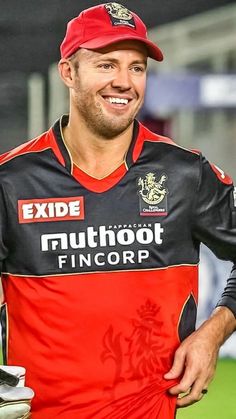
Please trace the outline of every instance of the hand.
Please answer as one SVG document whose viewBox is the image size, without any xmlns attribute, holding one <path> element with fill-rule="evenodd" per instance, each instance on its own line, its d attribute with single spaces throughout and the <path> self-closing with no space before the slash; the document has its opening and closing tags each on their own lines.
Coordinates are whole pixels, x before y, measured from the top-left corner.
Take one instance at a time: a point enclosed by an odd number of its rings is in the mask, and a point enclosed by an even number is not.
<svg viewBox="0 0 236 419">
<path fill-rule="evenodd" d="M 30 409 L 31 399 L 33 398 L 34 394 L 33 390 L 27 387 L 24 387 L 25 371 L 24 367 L 6 366 L 1 366 L 0 371 L 0 419 L 25 419 L 30 418 Z"/>
<path fill-rule="evenodd" d="M 196 331 L 183 341 L 179 348 L 176 351 L 173 364 L 171 370 L 163 377 L 166 379 L 175 379 L 181 376 L 180 383 L 169 389 L 170 394 L 178 396 L 177 403 L 177 407 L 185 407 L 194 403 L 202 399 L 203 395 L 202 391 L 207 389 L 214 375 L 217 359 L 219 347 L 210 341 L 208 336 L 203 334 L 201 331 Z"/>
<path fill-rule="evenodd" d="M 163 377 L 168 380 L 180 377 L 180 383 L 169 389 L 170 394 L 178 396 L 177 403 L 177 407 L 184 407 L 201 400 L 209 385 L 213 378 L 215 372 L 219 348 L 235 329 L 236 325 L 235 317 L 229 309 L 225 307 L 218 307 L 207 321 L 196 331 L 184 340 L 176 351 L 172 368 Z"/>
</svg>

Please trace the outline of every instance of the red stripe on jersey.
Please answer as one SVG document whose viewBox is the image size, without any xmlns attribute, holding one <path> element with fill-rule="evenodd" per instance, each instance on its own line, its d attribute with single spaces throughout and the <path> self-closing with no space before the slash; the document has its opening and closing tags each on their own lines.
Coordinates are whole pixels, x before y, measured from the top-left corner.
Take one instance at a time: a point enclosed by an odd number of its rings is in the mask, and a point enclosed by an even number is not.
<svg viewBox="0 0 236 419">
<path fill-rule="evenodd" d="M 223 183 L 227 185 L 232 185 L 233 183 L 233 182 L 232 178 L 228 175 L 221 169 L 215 165 L 211 163 L 210 164 L 210 165 L 212 169 L 216 175 L 219 180 Z"/>
<path fill-rule="evenodd" d="M 139 122 L 139 133 L 133 152 L 133 161 L 136 162 L 140 155 L 142 151 L 143 145 L 145 141 L 156 142 L 160 142 L 172 145 L 176 147 L 181 148 L 191 153 L 195 154 L 199 154 L 200 153 L 196 150 L 192 150 L 186 149 L 177 144 L 171 139 L 167 137 L 156 134 L 151 131 Z"/>
<path fill-rule="evenodd" d="M 62 156 L 51 128 L 48 132 L 44 133 L 38 137 L 22 144 L 19 146 L 5 153 L 0 156 L 0 165 L 1 165 L 17 157 L 24 155 L 24 154 L 41 152 L 51 148 L 59 161 L 64 167 L 65 165 L 64 160 Z"/>
<path fill-rule="evenodd" d="M 36 394 L 32 406 L 34 419 L 48 418 L 75 419 L 91 417 L 117 419 L 124 417 L 135 419 L 139 417 L 154 419 L 174 419 L 175 398 L 169 396 L 166 390 L 176 382 L 163 380 L 163 375 L 171 366 L 174 353 L 179 344 L 179 323 L 188 298 L 192 295 L 197 299 L 197 266 L 181 266 L 148 271 L 126 271 L 75 275 L 63 275 L 44 277 L 27 277 L 3 274 L 3 286 L 8 308 L 9 339 L 8 346 L 8 364 L 26 366 L 26 384 L 34 389 Z"/>
<path fill-rule="evenodd" d="M 134 147 L 133 154 L 133 161 L 136 162 L 140 155 L 145 141 L 159 142 L 163 142 L 168 144 L 175 145 L 175 144 L 170 138 L 162 136 L 159 135 L 154 133 L 148 129 L 143 125 L 139 122 L 139 134 Z"/>
<path fill-rule="evenodd" d="M 105 192 L 114 186 L 120 181 L 127 171 L 126 165 L 124 163 L 120 166 L 110 174 L 102 179 L 98 179 L 91 176 L 83 171 L 78 167 L 75 165 L 73 165 L 73 170 L 72 174 L 76 179 L 79 183 L 92 192 L 101 193 Z"/>
</svg>

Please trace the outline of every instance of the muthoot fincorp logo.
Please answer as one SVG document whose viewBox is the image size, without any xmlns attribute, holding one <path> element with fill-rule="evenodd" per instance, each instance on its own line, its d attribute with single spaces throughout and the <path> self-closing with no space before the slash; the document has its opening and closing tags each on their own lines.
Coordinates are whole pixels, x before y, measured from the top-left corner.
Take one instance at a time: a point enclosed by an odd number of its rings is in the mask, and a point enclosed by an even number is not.
<svg viewBox="0 0 236 419">
<path fill-rule="evenodd" d="M 96 265 L 97 266 L 122 264 L 135 263 L 141 263 L 149 257 L 149 247 L 145 247 L 151 244 L 161 245 L 163 241 L 162 237 L 164 230 L 159 222 L 149 226 L 143 226 L 135 228 L 130 227 L 128 228 L 112 229 L 111 226 L 107 227 L 103 225 L 96 228 L 90 226 L 84 231 L 69 233 L 43 234 L 41 237 L 41 252 L 55 252 L 58 256 L 58 266 L 60 268 L 69 263 L 72 268 L 79 267 Z M 78 251 L 72 255 L 71 251 Z M 123 249 L 128 247 L 128 251 Z M 111 251 L 113 247 L 115 251 Z M 61 254 L 64 250 L 65 254 Z"/>
<path fill-rule="evenodd" d="M 68 233 L 45 234 L 41 236 L 41 251 L 54 251 L 72 249 L 80 249 L 102 247 L 111 247 L 119 244 L 123 246 L 128 246 L 132 244 L 136 241 L 137 243 L 145 245 L 153 243 L 162 244 L 162 234 L 164 230 L 159 223 L 155 223 L 153 228 L 147 227 L 138 228 L 135 232 L 132 228 L 124 228 L 117 231 L 105 228 L 107 226 L 100 226 L 97 231 L 93 226 L 88 227 L 85 232 Z"/>
</svg>

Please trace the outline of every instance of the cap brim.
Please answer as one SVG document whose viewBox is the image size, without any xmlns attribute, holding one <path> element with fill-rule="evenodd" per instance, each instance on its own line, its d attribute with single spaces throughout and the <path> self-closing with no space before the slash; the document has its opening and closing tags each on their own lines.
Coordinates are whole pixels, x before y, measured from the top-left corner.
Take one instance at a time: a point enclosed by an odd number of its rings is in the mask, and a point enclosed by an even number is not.
<svg viewBox="0 0 236 419">
<path fill-rule="evenodd" d="M 153 59 L 157 61 L 161 61 L 163 60 L 163 56 L 162 52 L 158 46 L 149 40 L 144 38 L 130 35 L 125 35 L 123 34 L 119 36 L 110 35 L 99 37 L 96 38 L 85 42 L 79 46 L 79 48 L 92 49 L 96 50 L 116 43 L 121 41 L 132 40 L 138 41 L 146 45 L 147 46 L 148 56 Z"/>
</svg>

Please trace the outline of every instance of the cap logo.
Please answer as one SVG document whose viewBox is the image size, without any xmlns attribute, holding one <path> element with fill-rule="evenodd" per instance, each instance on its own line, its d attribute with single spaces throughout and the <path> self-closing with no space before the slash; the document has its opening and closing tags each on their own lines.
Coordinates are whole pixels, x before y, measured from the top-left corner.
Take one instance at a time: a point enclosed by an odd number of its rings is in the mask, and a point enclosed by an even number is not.
<svg viewBox="0 0 236 419">
<path fill-rule="evenodd" d="M 110 3 L 106 3 L 105 6 L 106 10 L 110 16 L 111 22 L 113 26 L 118 26 L 122 25 L 125 26 L 129 26 L 133 28 L 136 28 L 132 13 L 126 8 L 124 6 L 114 2 Z"/>
</svg>

